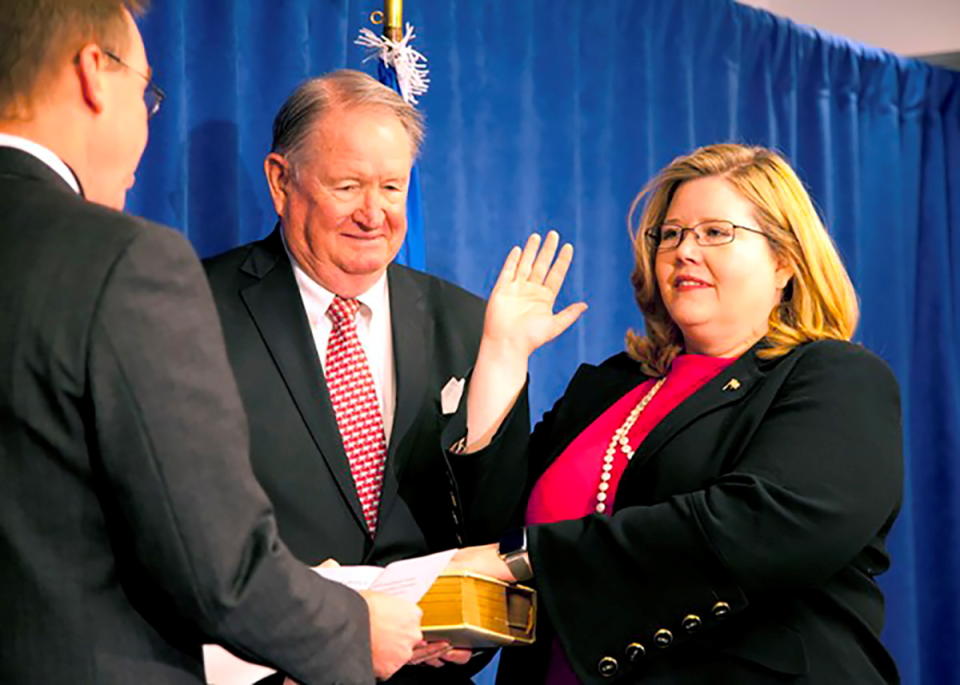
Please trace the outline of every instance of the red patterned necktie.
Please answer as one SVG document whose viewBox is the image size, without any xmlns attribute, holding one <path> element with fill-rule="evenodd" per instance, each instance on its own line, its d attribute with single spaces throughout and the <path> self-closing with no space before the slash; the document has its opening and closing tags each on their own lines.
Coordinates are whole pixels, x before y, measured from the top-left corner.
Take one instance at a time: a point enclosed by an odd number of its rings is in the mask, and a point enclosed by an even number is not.
<svg viewBox="0 0 960 685">
<path fill-rule="evenodd" d="M 355 317 L 361 304 L 355 299 L 346 299 L 336 296 L 326 312 L 334 324 L 327 346 L 325 374 L 335 415 L 367 525 L 371 533 L 375 532 L 386 451 L 385 432 L 372 374 L 358 336 Z"/>
</svg>

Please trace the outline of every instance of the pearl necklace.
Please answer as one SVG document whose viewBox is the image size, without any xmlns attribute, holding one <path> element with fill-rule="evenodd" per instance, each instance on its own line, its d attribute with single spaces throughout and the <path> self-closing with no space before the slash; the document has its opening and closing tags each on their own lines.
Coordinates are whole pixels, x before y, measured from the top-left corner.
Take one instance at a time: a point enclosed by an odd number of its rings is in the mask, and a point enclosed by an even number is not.
<svg viewBox="0 0 960 685">
<path fill-rule="evenodd" d="M 635 453 L 635 448 L 631 448 L 628 436 L 629 432 L 636 422 L 639 416 L 664 384 L 666 378 L 662 376 L 631 411 L 622 424 L 614 433 L 604 455 L 601 476 L 596 497 L 597 503 L 595 508 L 597 513 L 604 513 L 606 506 L 607 492 L 613 464 L 617 450 L 621 450 L 629 462 Z"/>
</svg>

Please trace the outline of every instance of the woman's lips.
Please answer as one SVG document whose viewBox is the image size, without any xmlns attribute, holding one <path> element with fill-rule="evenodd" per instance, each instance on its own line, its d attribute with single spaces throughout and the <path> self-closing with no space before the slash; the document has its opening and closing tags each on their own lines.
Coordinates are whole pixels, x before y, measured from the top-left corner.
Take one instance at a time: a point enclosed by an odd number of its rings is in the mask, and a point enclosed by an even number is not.
<svg viewBox="0 0 960 685">
<path fill-rule="evenodd" d="M 675 277 L 673 281 L 674 288 L 679 291 L 687 291 L 708 288 L 712 288 L 711 284 L 695 277 L 683 275 Z"/>
</svg>

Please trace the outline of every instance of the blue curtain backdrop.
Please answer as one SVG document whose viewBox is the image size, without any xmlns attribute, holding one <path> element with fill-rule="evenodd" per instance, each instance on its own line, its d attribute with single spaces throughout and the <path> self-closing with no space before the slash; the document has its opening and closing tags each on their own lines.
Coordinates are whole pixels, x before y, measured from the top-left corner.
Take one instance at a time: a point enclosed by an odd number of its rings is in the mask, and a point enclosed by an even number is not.
<svg viewBox="0 0 960 685">
<path fill-rule="evenodd" d="M 422 161 L 426 269 L 481 294 L 488 292 L 503 256 L 532 229 L 558 228 L 577 250 L 561 304 L 584 298 L 592 307 L 573 330 L 538 354 L 532 365 L 532 400 L 537 413 L 552 403 L 580 361 L 598 361 L 621 348 L 625 329 L 641 325 L 627 280 L 632 265 L 623 216 L 633 195 L 661 165 L 698 145 L 731 139 L 774 146 L 786 153 L 804 177 L 837 241 L 861 296 L 863 317 L 858 339 L 889 361 L 901 382 L 906 436 L 906 488 L 903 512 L 890 540 L 895 566 L 881 581 L 889 601 L 886 636 L 908 685 L 956 682 L 960 659 L 960 347 L 960 229 L 960 75 L 813 31 L 727 0 L 407 0 L 407 17 L 418 29 L 417 46 L 430 58 L 432 89 L 421 101 L 430 127 Z M 156 120 L 129 209 L 184 230 L 203 256 L 264 236 L 275 222 L 261 170 L 273 113 L 300 80 L 341 66 L 374 70 L 352 42 L 379 0 L 158 0 L 142 26 L 157 80 L 170 96 Z"/>
</svg>

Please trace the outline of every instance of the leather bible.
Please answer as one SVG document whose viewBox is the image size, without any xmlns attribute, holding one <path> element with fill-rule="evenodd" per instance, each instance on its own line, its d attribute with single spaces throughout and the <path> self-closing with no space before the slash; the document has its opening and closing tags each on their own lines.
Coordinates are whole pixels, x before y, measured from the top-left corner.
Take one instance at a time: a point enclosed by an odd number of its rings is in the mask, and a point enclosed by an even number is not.
<svg viewBox="0 0 960 685">
<path fill-rule="evenodd" d="M 536 606 L 536 592 L 531 588 L 515 584 L 509 584 L 496 579 L 466 571 L 442 573 L 419 602 L 422 611 L 421 628 L 426 641 L 447 640 L 455 647 L 481 648 L 508 645 L 531 644 L 535 638 Z"/>
</svg>

